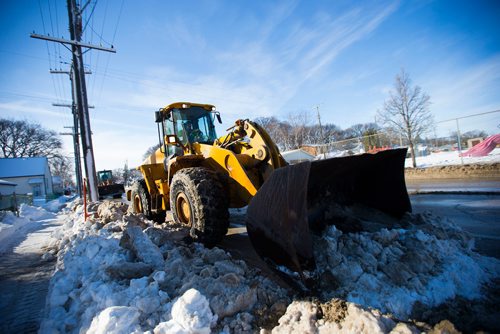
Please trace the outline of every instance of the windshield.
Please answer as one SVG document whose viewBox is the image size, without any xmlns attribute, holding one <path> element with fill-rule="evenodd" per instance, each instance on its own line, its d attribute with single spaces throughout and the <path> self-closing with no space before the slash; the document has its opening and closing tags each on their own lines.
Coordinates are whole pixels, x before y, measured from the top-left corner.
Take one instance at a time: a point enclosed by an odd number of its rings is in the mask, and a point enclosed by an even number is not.
<svg viewBox="0 0 500 334">
<path fill-rule="evenodd" d="M 98 179 L 101 181 L 99 182 L 111 181 L 112 177 L 112 175 L 111 171 L 99 171 L 98 174 Z"/>
<path fill-rule="evenodd" d="M 217 138 L 213 121 L 212 113 L 201 107 L 193 107 L 186 109 L 173 109 L 172 112 L 174 124 L 174 130 L 181 143 L 185 146 L 188 142 L 192 143 L 196 142 L 208 144 L 212 144 Z"/>
</svg>

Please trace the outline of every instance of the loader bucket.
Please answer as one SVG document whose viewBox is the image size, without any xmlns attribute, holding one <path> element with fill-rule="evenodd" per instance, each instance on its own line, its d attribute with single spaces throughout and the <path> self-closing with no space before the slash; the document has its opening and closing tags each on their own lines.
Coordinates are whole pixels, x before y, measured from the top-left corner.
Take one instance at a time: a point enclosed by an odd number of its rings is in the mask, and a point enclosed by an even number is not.
<svg viewBox="0 0 500 334">
<path fill-rule="evenodd" d="M 314 270 L 315 268 L 311 231 L 320 232 L 327 224 L 337 224 L 330 219 L 325 225 L 325 211 L 329 208 L 342 206 L 362 205 L 379 210 L 399 219 L 405 212 L 411 212 L 411 206 L 404 179 L 404 162 L 407 149 L 396 149 L 376 153 L 307 162 L 276 169 L 261 187 L 250 203 L 247 210 L 247 232 L 256 251 L 262 258 L 276 266 L 284 266 L 298 273 L 302 277 L 303 270 Z"/>
</svg>

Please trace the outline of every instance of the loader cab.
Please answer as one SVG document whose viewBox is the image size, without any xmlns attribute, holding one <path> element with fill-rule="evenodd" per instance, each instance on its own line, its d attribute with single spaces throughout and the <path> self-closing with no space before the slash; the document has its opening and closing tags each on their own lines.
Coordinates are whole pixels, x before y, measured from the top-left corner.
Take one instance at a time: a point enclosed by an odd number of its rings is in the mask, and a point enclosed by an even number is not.
<svg viewBox="0 0 500 334">
<path fill-rule="evenodd" d="M 176 135 L 176 142 L 172 144 L 166 143 L 165 148 L 165 154 L 168 156 L 172 154 L 181 155 L 180 147 L 189 147 L 191 144 L 196 143 L 212 145 L 217 138 L 215 128 L 214 119 L 216 118 L 220 121 L 220 116 L 218 112 L 214 112 L 215 107 L 208 105 L 196 105 L 184 103 L 176 103 L 163 109 L 163 116 L 160 121 L 157 115 L 157 122 L 161 121 L 163 126 L 163 137 L 171 135 Z"/>
</svg>

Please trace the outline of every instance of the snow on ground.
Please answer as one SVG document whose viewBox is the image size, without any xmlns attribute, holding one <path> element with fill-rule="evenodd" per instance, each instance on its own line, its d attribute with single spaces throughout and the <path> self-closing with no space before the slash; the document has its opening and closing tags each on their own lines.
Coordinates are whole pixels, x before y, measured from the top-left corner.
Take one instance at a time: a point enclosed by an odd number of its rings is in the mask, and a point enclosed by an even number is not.
<svg viewBox="0 0 500 334">
<path fill-rule="evenodd" d="M 351 219 L 362 219 L 359 223 L 363 225 L 363 231 L 355 233 L 342 232 L 334 226 L 330 226 L 323 235 L 315 237 L 315 253 L 319 282 L 334 282 L 329 289 L 322 290 L 322 298 L 327 299 L 335 297 L 344 298 L 348 301 L 375 308 L 385 313 L 390 313 L 401 319 L 406 319 L 412 316 L 413 306 L 418 303 L 430 309 L 459 296 L 470 300 L 481 299 L 483 286 L 500 276 L 500 261 L 494 258 L 485 257 L 472 251 L 474 245 L 473 241 L 466 233 L 449 221 L 428 213 L 422 214 L 408 214 L 392 228 L 378 228 L 392 218 L 376 212 L 354 212 L 359 208 L 350 208 L 343 214 Z M 335 216 L 339 215 L 340 208 L 336 208 Z M 377 228 L 371 228 L 375 223 Z"/>
<path fill-rule="evenodd" d="M 19 208 L 19 216 L 10 211 L 0 211 L 0 251 L 4 250 L 6 243 L 4 241 L 14 235 L 21 233 L 24 229 L 31 228 L 33 223 L 38 223 L 44 220 L 56 218 L 55 212 L 56 213 L 66 206 L 66 203 L 74 197 L 62 196 L 52 201 L 48 202 L 41 207 L 26 205 L 28 204 L 21 204 Z"/>
<path fill-rule="evenodd" d="M 68 196 L 64 195 L 57 198 L 42 205 L 42 207 L 48 211 L 53 212 L 58 212 L 66 206 L 67 202 L 72 200 L 76 197 L 74 195 L 70 196 Z"/>
<path fill-rule="evenodd" d="M 390 333 L 412 333 L 431 330 L 432 326 L 406 320 L 420 316 L 413 311 L 416 305 L 429 309 L 459 297 L 479 304 L 484 296 L 482 288 L 500 275 L 500 261 L 482 256 L 471 251 L 473 242 L 452 223 L 430 215 L 408 215 L 393 228 L 373 228 L 385 220 L 376 214 L 364 215 L 365 232 L 348 233 L 331 226 L 323 236 L 315 237 L 316 253 L 321 294 L 320 300 L 312 301 L 295 296 L 260 274 L 259 270 L 249 268 L 244 261 L 234 259 L 221 248 L 208 249 L 197 243 L 185 243 L 186 231 L 172 225 L 160 230 L 140 216 L 126 214 L 127 205 L 116 202 L 106 202 L 93 210 L 101 216 L 84 222 L 81 206 L 73 204 L 73 211 L 66 211 L 64 226 L 54 233 L 51 246 L 58 259 L 56 271 L 52 279 L 41 333 L 63 332 L 68 333 L 251 333 L 260 331 L 278 333 Z M 363 216 L 349 211 L 344 212 L 353 218 Z M 378 217 L 371 221 L 365 217 Z"/>
<path fill-rule="evenodd" d="M 416 159 L 417 167 L 422 168 L 436 166 L 461 165 L 462 164 L 485 164 L 489 163 L 500 162 L 500 148 L 496 148 L 486 156 L 482 157 L 463 157 L 461 158 L 458 151 L 437 152 L 433 152 L 426 156 L 417 157 Z M 342 157 L 351 155 L 353 152 L 343 151 L 337 151 L 333 152 L 329 152 L 326 156 L 327 158 Z M 405 167 L 409 168 L 413 166 L 411 157 L 405 160 Z M 323 154 L 316 156 L 316 159 L 324 159 L 324 155 Z"/>
<path fill-rule="evenodd" d="M 57 216 L 53 213 L 49 212 L 42 208 L 30 206 L 26 204 L 21 204 L 19 211 L 19 216 L 9 211 L 0 211 L 0 252 L 5 251 L 10 245 L 9 240 L 17 235 L 24 233 L 29 229 L 33 228 L 33 224 L 38 225 L 43 221 L 53 219 Z"/>
<path fill-rule="evenodd" d="M 431 153 L 428 156 L 416 157 L 417 167 L 422 168 L 436 166 L 444 166 L 455 165 L 466 164 L 487 163 L 500 162 L 500 148 L 496 148 L 486 156 L 482 157 L 460 157 L 458 151 L 454 151 Z M 407 158 L 405 162 L 405 167 L 412 167 L 412 162 L 411 158 Z"/>
<path fill-rule="evenodd" d="M 59 250 L 57 269 L 52 279 L 47 304 L 47 319 L 42 323 L 41 332 L 60 332 L 125 333 L 151 331 L 157 333 L 208 333 L 212 329 L 228 332 L 239 332 L 253 329 L 256 314 L 271 314 L 275 310 L 284 310 L 289 301 L 287 292 L 246 265 L 244 261 L 232 259 L 225 251 L 218 248 L 207 249 L 199 244 L 187 244 L 182 241 L 186 233 L 177 229 L 162 230 L 149 226 L 143 232 L 144 222 L 135 216 L 126 215 L 118 219 L 121 208 L 114 204 L 107 210 L 99 209 L 101 216 L 112 217 L 116 219 L 103 226 L 98 220 L 83 222 L 81 205 L 77 207 L 75 212 L 68 215 L 62 228 L 55 233 L 52 246 Z"/>
</svg>

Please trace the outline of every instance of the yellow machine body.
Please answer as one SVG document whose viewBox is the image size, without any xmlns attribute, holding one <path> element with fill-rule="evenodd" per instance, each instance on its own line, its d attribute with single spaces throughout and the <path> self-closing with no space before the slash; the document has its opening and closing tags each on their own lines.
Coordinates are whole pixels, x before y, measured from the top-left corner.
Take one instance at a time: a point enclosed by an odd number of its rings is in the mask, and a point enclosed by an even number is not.
<svg viewBox="0 0 500 334">
<path fill-rule="evenodd" d="M 216 139 L 213 143 L 190 142 L 185 145 L 179 142 L 177 137 L 175 143 L 169 143 L 169 136 L 176 136 L 176 133 L 164 133 L 160 146 L 155 152 L 145 159 L 138 168 L 143 175 L 151 198 L 151 208 L 152 212 L 166 211 L 170 209 L 170 183 L 176 172 L 182 169 L 192 167 L 204 167 L 212 170 L 226 177 L 229 202 L 229 207 L 238 208 L 246 206 L 264 182 L 270 176 L 274 169 L 285 166 L 286 162 L 280 154 L 278 149 L 264 129 L 257 124 L 248 120 L 238 120 L 226 135 Z M 187 102 L 177 102 L 169 105 L 159 111 L 161 120 L 166 118 L 174 110 L 178 109 L 187 110 L 193 107 L 203 108 L 208 114 L 216 109 L 213 105 Z M 167 146 L 177 146 L 178 149 L 182 149 L 182 154 L 168 159 L 165 150 Z M 131 200 L 130 189 L 127 193 L 127 198 Z"/>
</svg>

